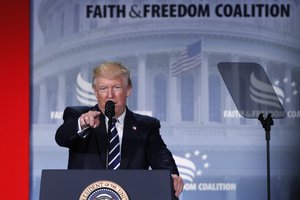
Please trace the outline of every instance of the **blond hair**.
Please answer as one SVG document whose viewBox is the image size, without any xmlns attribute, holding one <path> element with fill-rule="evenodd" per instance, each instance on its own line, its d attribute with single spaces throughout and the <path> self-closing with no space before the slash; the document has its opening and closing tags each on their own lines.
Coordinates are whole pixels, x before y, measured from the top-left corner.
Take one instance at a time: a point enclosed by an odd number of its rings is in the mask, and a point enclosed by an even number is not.
<svg viewBox="0 0 300 200">
<path fill-rule="evenodd" d="M 95 87 L 95 79 L 98 77 L 102 77 L 110 79 L 112 79 L 120 77 L 122 78 L 124 82 L 127 87 L 132 87 L 132 83 L 130 77 L 130 72 L 122 63 L 113 61 L 110 61 L 103 63 L 96 67 L 93 72 L 93 82 L 92 86 Z"/>
</svg>

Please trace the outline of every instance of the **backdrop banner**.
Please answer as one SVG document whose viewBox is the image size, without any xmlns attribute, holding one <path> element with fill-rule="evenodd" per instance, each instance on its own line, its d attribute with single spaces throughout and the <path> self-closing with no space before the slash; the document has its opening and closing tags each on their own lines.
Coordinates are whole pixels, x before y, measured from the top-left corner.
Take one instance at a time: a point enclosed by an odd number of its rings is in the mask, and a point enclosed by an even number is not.
<svg viewBox="0 0 300 200">
<path fill-rule="evenodd" d="M 273 200 L 299 199 L 300 181 L 300 63 L 300 3 L 295 0 L 280 1 L 274 0 L 231 1 L 227 0 L 212 1 L 206 0 L 183 1 L 179 0 L 132 0 L 120 1 L 98 0 L 31 0 L 31 59 L 31 175 L 31 200 L 38 200 L 39 196 L 41 173 L 42 169 L 67 169 L 68 149 L 57 146 L 54 138 L 56 130 L 63 121 L 62 116 L 65 106 L 92 105 L 97 104 L 91 87 L 93 68 L 99 64 L 109 60 L 120 61 L 131 70 L 133 89 L 132 95 L 128 99 L 128 106 L 131 110 L 158 118 L 161 122 L 161 135 L 172 152 L 184 182 L 184 190 L 180 197 L 181 200 L 217 199 L 236 200 L 267 199 L 266 143 L 264 130 L 257 118 L 245 119 L 239 112 L 218 70 L 218 63 L 231 62 L 240 62 L 255 63 L 263 67 L 277 96 L 270 96 L 267 92 L 259 90 L 264 83 L 254 76 L 249 81 L 257 79 L 249 90 L 254 98 L 244 98 L 245 91 L 241 89 L 244 84 L 243 80 L 231 84 L 237 89 L 242 105 L 271 102 L 273 98 L 278 98 L 280 102 L 275 104 L 285 109 L 285 118 L 275 119 L 272 127 L 270 145 L 271 169 L 271 195 Z M 246 74 L 235 70 L 235 75 Z"/>
</svg>

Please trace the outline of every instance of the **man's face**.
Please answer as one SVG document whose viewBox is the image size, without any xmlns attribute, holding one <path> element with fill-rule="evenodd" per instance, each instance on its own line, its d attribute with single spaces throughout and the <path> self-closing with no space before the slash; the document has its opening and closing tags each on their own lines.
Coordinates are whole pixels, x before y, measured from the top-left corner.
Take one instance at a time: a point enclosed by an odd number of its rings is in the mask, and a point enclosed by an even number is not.
<svg viewBox="0 0 300 200">
<path fill-rule="evenodd" d="M 97 99 L 99 108 L 103 114 L 104 112 L 105 114 L 105 105 L 108 100 L 112 100 L 115 104 L 115 117 L 118 117 L 125 111 L 126 107 L 126 102 L 127 98 L 131 93 L 131 87 L 127 87 L 127 86 L 123 80 L 122 77 L 120 77 L 113 79 L 109 79 L 101 77 L 97 77 L 94 81 L 95 85 L 94 84 L 94 89 L 95 95 Z"/>
</svg>

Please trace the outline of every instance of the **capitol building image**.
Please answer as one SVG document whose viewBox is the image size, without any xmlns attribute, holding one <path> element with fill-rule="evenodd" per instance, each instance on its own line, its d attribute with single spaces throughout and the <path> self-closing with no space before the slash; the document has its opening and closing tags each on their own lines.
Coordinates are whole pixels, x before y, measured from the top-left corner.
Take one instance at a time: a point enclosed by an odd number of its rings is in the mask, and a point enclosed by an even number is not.
<svg viewBox="0 0 300 200">
<path fill-rule="evenodd" d="M 186 186 L 180 200 L 207 199 L 224 199 L 229 200 L 266 199 L 266 155 L 264 130 L 257 119 L 246 119 L 239 115 L 236 107 L 217 68 L 219 62 L 251 62 L 260 64 L 264 69 L 280 98 L 287 115 L 285 119 L 275 119 L 271 135 L 271 165 L 272 199 L 277 200 L 292 199 L 296 189 L 295 183 L 299 183 L 299 158 L 300 88 L 300 3 L 296 0 L 229 1 L 187 0 L 128 0 L 124 1 L 94 0 L 74 0 L 70 1 L 56 0 L 41 0 L 32 2 L 38 11 L 32 17 L 37 19 L 38 25 L 32 27 L 33 42 L 40 42 L 40 48 L 32 53 L 31 74 L 31 200 L 38 200 L 42 169 L 67 169 L 68 150 L 58 146 L 54 138 L 56 130 L 62 122 L 62 114 L 66 106 L 95 105 L 96 101 L 91 86 L 93 68 L 106 61 L 113 60 L 121 62 L 130 69 L 133 86 L 133 93 L 128 99 L 128 109 L 158 118 L 161 122 L 161 135 L 179 163 Z M 87 5 L 124 5 L 128 9 L 141 7 L 146 4 L 209 5 L 212 11 L 210 16 L 194 17 L 133 17 L 128 15 L 120 17 L 87 17 Z M 213 14 L 214 8 L 221 4 L 289 4 L 290 16 L 286 17 L 218 17 Z M 195 44 L 199 45 L 197 51 L 199 58 L 195 66 L 185 69 L 175 74 L 172 71 L 181 54 Z M 235 184 L 233 189 L 220 188 L 213 191 L 199 186 L 204 183 L 214 183 Z M 34 36 L 37 29 L 41 30 L 44 41 L 35 41 Z"/>
</svg>

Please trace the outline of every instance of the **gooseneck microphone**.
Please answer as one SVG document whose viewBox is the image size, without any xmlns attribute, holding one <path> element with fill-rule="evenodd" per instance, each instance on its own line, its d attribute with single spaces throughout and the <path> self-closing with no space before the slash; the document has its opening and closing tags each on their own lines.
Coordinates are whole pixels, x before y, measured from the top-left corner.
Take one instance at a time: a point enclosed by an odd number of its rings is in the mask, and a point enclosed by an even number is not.
<svg viewBox="0 0 300 200">
<path fill-rule="evenodd" d="M 115 105 L 113 101 L 112 100 L 108 100 L 105 105 L 105 114 L 108 118 L 109 119 L 108 122 L 107 137 L 107 141 L 106 158 L 106 169 L 108 169 L 108 164 L 109 166 L 108 159 L 109 153 L 109 149 L 111 134 L 112 123 L 112 119 L 115 115 Z"/>
</svg>

